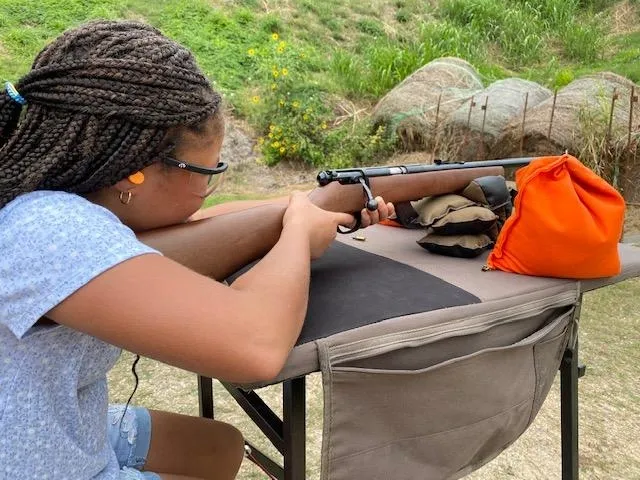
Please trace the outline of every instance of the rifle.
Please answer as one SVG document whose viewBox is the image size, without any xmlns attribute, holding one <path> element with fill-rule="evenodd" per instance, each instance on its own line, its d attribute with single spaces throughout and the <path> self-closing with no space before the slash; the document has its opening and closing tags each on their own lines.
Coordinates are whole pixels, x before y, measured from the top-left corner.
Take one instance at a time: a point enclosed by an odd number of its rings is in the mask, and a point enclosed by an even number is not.
<svg viewBox="0 0 640 480">
<path fill-rule="evenodd" d="M 376 195 L 392 203 L 415 200 L 428 196 L 450 193 L 463 189 L 474 179 L 485 176 L 504 175 L 505 168 L 526 166 L 534 157 L 515 158 L 469 162 L 448 162 L 437 160 L 432 164 L 420 164 L 327 170 L 318 173 L 317 180 L 321 190 L 328 188 L 333 190 L 324 199 L 322 208 L 333 211 L 358 212 L 362 209 L 364 196 L 364 207 L 373 212 L 377 209 Z"/>
</svg>

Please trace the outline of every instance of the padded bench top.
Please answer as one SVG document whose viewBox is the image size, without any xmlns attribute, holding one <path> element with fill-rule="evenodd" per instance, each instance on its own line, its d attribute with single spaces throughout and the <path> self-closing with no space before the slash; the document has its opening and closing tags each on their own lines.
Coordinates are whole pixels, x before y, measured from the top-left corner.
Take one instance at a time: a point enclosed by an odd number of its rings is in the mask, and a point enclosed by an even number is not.
<svg viewBox="0 0 640 480">
<path fill-rule="evenodd" d="M 397 328 L 415 328 L 420 325 L 500 311 L 526 303 L 552 301 L 560 295 L 572 295 L 577 302 L 579 292 L 592 290 L 640 275 L 640 248 L 620 244 L 620 250 L 623 272 L 615 277 L 585 281 L 528 276 L 496 271 L 482 271 L 488 253 L 473 259 L 454 258 L 431 254 L 415 242 L 425 234 L 421 231 L 377 225 L 358 233 L 367 240 L 355 240 L 352 235 L 338 235 L 338 239 L 321 258 L 313 262 L 309 305 L 306 319 L 298 341 L 280 375 L 270 383 L 275 383 L 319 370 L 318 355 L 314 340 L 335 336 L 340 342 L 354 341 Z M 263 385 L 249 385 L 253 388 Z"/>
</svg>

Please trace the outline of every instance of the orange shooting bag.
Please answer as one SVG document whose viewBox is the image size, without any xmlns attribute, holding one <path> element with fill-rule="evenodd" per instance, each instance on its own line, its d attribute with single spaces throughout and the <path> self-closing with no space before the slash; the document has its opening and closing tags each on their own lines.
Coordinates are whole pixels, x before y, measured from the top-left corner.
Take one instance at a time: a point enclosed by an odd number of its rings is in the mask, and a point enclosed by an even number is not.
<svg viewBox="0 0 640 480">
<path fill-rule="evenodd" d="M 625 206 L 624 199 L 614 188 L 570 154 L 560 156 L 540 157 L 516 172 L 517 193 L 513 213 L 506 221 L 487 260 L 487 268 L 530 275 L 564 278 L 585 279 L 615 276 L 621 269 L 618 248 L 623 229 Z"/>
</svg>

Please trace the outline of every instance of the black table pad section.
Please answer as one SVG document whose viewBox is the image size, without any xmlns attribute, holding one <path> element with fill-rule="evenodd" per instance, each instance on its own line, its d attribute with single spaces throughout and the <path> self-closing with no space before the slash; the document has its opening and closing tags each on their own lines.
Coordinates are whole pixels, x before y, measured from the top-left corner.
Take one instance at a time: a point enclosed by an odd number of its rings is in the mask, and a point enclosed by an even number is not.
<svg viewBox="0 0 640 480">
<path fill-rule="evenodd" d="M 395 317 L 480 302 L 479 298 L 462 289 L 428 273 L 405 264 L 335 241 L 321 258 L 312 262 L 310 295 L 306 318 L 297 345 Z"/>
<path fill-rule="evenodd" d="M 312 262 L 309 302 L 305 321 L 296 346 L 338 333 L 400 316 L 457 306 L 480 303 L 480 299 L 466 291 L 435 276 L 405 264 L 335 241 L 321 258 Z M 230 284 L 257 262 L 253 262 L 227 279 Z"/>
</svg>

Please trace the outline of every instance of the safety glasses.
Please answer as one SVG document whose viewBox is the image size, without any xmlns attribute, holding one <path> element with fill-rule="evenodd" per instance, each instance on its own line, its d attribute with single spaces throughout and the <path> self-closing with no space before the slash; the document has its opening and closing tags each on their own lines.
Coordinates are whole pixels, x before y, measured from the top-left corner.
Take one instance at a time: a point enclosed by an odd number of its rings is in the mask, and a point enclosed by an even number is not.
<svg viewBox="0 0 640 480">
<path fill-rule="evenodd" d="M 228 164 L 224 162 L 220 162 L 213 168 L 209 168 L 195 165 L 180 161 L 170 157 L 164 157 L 163 162 L 167 164 L 189 172 L 192 174 L 198 174 L 207 176 L 206 188 L 203 193 L 201 188 L 193 192 L 203 197 L 207 197 L 221 185 L 224 176 L 223 173 L 228 169 Z M 189 179 L 190 184 L 195 183 L 191 175 Z"/>
</svg>

